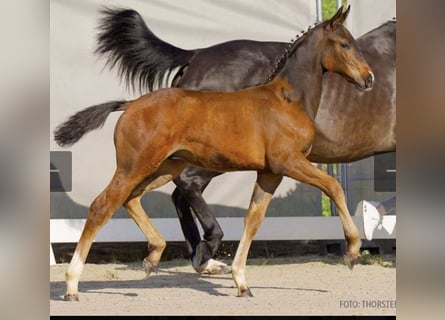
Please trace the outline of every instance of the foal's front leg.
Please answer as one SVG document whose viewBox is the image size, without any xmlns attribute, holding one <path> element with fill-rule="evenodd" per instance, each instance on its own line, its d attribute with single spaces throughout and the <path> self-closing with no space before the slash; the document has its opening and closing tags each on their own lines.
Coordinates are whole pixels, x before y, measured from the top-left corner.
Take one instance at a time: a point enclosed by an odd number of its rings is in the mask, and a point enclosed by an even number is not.
<svg viewBox="0 0 445 320">
<path fill-rule="evenodd" d="M 238 296 L 253 296 L 247 284 L 245 277 L 245 270 L 248 253 L 252 241 L 264 218 L 268 206 L 276 189 L 282 180 L 282 176 L 275 175 L 270 173 L 262 173 L 258 172 L 258 176 L 255 185 L 248 211 L 245 218 L 245 224 L 243 234 L 236 253 L 232 266 L 232 276 L 238 289 Z"/>
</svg>

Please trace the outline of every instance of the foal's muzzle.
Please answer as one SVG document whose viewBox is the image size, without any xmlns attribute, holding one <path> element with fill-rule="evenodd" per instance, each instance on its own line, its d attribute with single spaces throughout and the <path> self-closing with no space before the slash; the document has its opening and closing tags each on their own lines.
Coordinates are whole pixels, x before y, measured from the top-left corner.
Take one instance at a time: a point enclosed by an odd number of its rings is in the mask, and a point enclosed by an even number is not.
<svg viewBox="0 0 445 320">
<path fill-rule="evenodd" d="M 365 89 L 368 90 L 372 89 L 372 88 L 374 84 L 375 79 L 374 74 L 370 71 L 369 70 L 369 74 L 365 81 Z"/>
<path fill-rule="evenodd" d="M 362 91 L 370 91 L 373 87 L 375 79 L 374 74 L 370 71 L 369 70 L 367 76 L 364 77 L 362 76 L 358 79 L 354 81 L 357 88 L 361 90 Z"/>
</svg>

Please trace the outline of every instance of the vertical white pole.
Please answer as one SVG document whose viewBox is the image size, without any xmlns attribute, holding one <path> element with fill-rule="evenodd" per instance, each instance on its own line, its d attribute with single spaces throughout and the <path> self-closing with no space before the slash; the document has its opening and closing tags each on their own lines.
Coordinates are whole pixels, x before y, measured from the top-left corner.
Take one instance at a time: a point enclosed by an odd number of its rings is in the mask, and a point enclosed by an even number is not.
<svg viewBox="0 0 445 320">
<path fill-rule="evenodd" d="M 342 5 L 342 0 L 337 0 L 337 9 L 339 9 Z"/>
<path fill-rule="evenodd" d="M 323 21 L 322 10 L 322 0 L 316 0 L 316 4 L 317 18 L 317 23 L 319 23 Z"/>
</svg>

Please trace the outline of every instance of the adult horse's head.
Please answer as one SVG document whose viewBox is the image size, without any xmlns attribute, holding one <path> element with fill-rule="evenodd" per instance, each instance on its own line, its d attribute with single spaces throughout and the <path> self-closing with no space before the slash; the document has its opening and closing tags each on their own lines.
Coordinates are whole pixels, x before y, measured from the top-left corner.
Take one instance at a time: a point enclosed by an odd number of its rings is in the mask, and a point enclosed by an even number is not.
<svg viewBox="0 0 445 320">
<path fill-rule="evenodd" d="M 344 13 L 342 6 L 333 17 L 323 23 L 320 31 L 324 32 L 325 46 L 322 50 L 322 54 L 321 61 L 323 69 L 330 71 L 339 73 L 349 80 L 356 84 L 356 86 L 363 90 L 371 90 L 374 83 L 374 75 L 359 49 L 356 42 L 350 33 L 343 25 L 344 22 L 348 15 L 350 10 L 350 5 Z"/>
</svg>

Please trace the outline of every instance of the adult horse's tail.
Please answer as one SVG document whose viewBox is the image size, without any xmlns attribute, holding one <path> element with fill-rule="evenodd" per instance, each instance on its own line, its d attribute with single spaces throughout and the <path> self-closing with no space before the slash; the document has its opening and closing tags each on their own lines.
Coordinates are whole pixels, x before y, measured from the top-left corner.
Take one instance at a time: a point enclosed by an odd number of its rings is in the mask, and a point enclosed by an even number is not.
<svg viewBox="0 0 445 320">
<path fill-rule="evenodd" d="M 112 101 L 109 102 L 89 107 L 74 114 L 65 122 L 58 126 L 54 132 L 54 138 L 58 145 L 63 147 L 72 145 L 78 141 L 86 133 L 95 129 L 102 127 L 106 119 L 111 112 L 118 111 L 124 111 L 129 101 Z"/>
<path fill-rule="evenodd" d="M 147 26 L 139 13 L 134 10 L 128 9 L 117 9 L 105 8 L 100 11 L 103 15 L 99 27 L 100 31 L 97 38 L 97 45 L 96 53 L 106 57 L 108 66 L 112 69 L 116 67 L 118 70 L 120 78 L 126 82 L 127 88 L 132 88 L 144 93 L 148 90 L 152 91 L 156 87 L 160 88 L 170 86 L 165 79 L 169 79 L 172 72 L 178 73 L 187 65 L 194 54 L 194 51 L 185 50 L 174 46 L 158 38 Z"/>
</svg>

